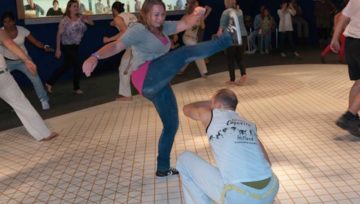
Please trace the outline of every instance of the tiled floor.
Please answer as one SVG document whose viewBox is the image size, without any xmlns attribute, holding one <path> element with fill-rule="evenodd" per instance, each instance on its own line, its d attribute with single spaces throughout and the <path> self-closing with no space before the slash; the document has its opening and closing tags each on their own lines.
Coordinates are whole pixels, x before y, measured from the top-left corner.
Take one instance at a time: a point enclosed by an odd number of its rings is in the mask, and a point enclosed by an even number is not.
<svg viewBox="0 0 360 204">
<path fill-rule="evenodd" d="M 0 203 L 167 203 L 172 204 L 183 203 L 180 180 L 177 176 L 166 178 L 158 178 L 154 177 L 157 141 L 162 125 L 152 105 L 142 97 L 137 96 L 133 102 L 113 102 L 47 120 L 52 129 L 60 133 L 60 137 L 48 142 L 37 142 L 29 136 L 22 127 L 0 132 Z M 249 80 L 247 85 L 241 87 L 225 85 L 228 73 L 212 75 L 206 79 L 198 79 L 174 86 L 180 108 L 185 104 L 193 101 L 207 99 L 219 88 L 229 87 L 237 93 L 240 101 L 237 111 L 257 124 L 259 136 L 263 142 L 271 158 L 274 171 L 279 177 L 282 186 L 274 203 L 360 203 L 360 139 L 354 137 L 334 125 L 334 121 L 346 109 L 348 90 L 352 83 L 348 80 L 346 65 L 290 65 L 288 66 L 273 66 L 249 69 Z M 172 163 L 175 164 L 176 156 L 186 149 L 196 152 L 206 159 L 214 161 L 201 124 L 190 120 L 180 113 L 180 126 L 172 153 Z"/>
</svg>

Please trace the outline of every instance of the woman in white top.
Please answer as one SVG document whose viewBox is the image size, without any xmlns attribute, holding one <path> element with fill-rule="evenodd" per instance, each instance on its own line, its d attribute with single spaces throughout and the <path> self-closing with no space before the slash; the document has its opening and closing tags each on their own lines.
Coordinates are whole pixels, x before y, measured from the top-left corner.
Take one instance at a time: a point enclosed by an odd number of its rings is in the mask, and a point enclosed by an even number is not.
<svg viewBox="0 0 360 204">
<path fill-rule="evenodd" d="M 131 48 L 127 48 L 121 59 L 121 62 L 118 69 L 119 71 L 119 87 L 118 96 L 115 100 L 123 101 L 127 101 L 132 100 L 131 87 L 130 82 L 130 78 L 132 70 L 130 67 L 131 53 Z M 112 13 L 114 17 L 112 23 L 119 31 L 117 34 L 111 37 L 104 37 L 103 40 L 104 43 L 108 43 L 114 41 L 118 39 L 124 34 L 128 27 L 132 23 L 137 22 L 137 19 L 135 15 L 130 13 L 124 12 L 124 4 L 120 2 L 114 2 L 112 6 Z"/>
<path fill-rule="evenodd" d="M 281 56 L 286 58 L 285 42 L 286 38 L 288 42 L 292 51 L 296 57 L 300 56 L 298 52 L 295 50 L 295 46 L 293 38 L 293 29 L 292 18 L 296 13 L 295 9 L 293 8 L 292 3 L 284 2 L 281 4 L 281 8 L 277 11 L 279 18 L 279 24 L 280 44 Z"/>
<path fill-rule="evenodd" d="M 183 43 L 186 45 L 194 45 L 198 43 L 198 33 L 199 29 L 205 29 L 205 26 L 204 19 L 200 19 L 197 23 L 196 25 L 195 25 L 191 28 L 186 30 L 183 36 Z M 207 67 L 204 59 L 199 59 L 195 61 L 195 62 L 202 77 L 206 78 L 207 74 Z M 196 0 L 192 0 L 194 1 L 189 1 L 188 6 L 187 4 L 187 9 L 186 13 L 191 14 L 196 7 L 199 6 L 199 2 Z M 188 65 L 187 65 L 180 71 L 183 72 L 184 72 Z"/>
<path fill-rule="evenodd" d="M 2 99 L 12 107 L 26 129 L 36 140 L 40 141 L 44 141 L 49 140 L 57 136 L 58 134 L 54 132 L 51 132 L 42 119 L 24 95 L 19 87 L 9 72 L 6 66 L 5 60 L 2 54 L 0 54 L 0 98 Z M 28 55 L 7 36 L 6 32 L 0 29 L 0 44 L 13 53 L 17 58 L 23 62 L 26 68 L 31 74 L 35 75 L 37 70 L 35 64 L 31 60 Z"/>
<path fill-rule="evenodd" d="M 1 21 L 2 20 L 4 27 L 1 27 L 13 41 L 27 54 L 27 50 L 24 44 L 26 39 L 32 44 L 37 47 L 44 50 L 45 52 L 49 52 L 53 51 L 48 44 L 46 45 L 39 41 L 31 34 L 29 30 L 21 26 L 17 26 L 16 24 L 14 15 L 10 12 L 7 12 L 2 15 Z M 30 80 L 41 103 L 43 110 L 47 110 L 51 107 L 48 102 L 49 100 L 48 96 L 44 88 L 44 86 L 38 74 L 33 75 L 26 67 L 24 63 L 17 56 L 7 49 L 3 47 L 1 47 L 3 50 L 3 54 L 6 60 L 7 66 L 10 72 L 15 71 L 19 71 L 26 75 L 26 77 Z"/>
</svg>

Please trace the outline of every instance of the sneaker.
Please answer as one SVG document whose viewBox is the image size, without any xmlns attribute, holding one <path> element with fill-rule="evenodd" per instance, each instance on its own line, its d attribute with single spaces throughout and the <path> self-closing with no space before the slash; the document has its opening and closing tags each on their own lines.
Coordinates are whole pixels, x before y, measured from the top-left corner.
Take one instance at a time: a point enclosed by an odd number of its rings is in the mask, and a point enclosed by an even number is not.
<svg viewBox="0 0 360 204">
<path fill-rule="evenodd" d="M 283 52 L 281 52 L 281 57 L 286 57 L 287 55 Z"/>
<path fill-rule="evenodd" d="M 357 137 L 360 137 L 360 130 L 359 128 L 360 122 L 359 118 L 351 119 L 346 118 L 345 115 L 343 115 L 336 121 L 336 125 L 341 128 L 348 131 L 351 134 Z"/>
<path fill-rule="evenodd" d="M 50 106 L 47 100 L 41 100 L 40 103 L 41 101 L 42 110 L 49 110 L 50 108 Z"/>
<path fill-rule="evenodd" d="M 295 57 L 300 57 L 300 54 L 299 53 L 295 51 L 294 53 Z"/>
<path fill-rule="evenodd" d="M 229 13 L 229 23 L 227 29 L 227 31 L 231 34 L 233 41 L 234 44 L 237 45 L 241 45 L 242 43 L 241 33 L 239 23 L 238 18 L 236 14 L 235 10 L 232 9 Z"/>
<path fill-rule="evenodd" d="M 175 175 L 179 174 L 178 170 L 172 167 L 171 166 L 168 170 L 164 171 L 156 171 L 156 176 L 161 177 L 169 176 L 171 175 Z"/>
</svg>

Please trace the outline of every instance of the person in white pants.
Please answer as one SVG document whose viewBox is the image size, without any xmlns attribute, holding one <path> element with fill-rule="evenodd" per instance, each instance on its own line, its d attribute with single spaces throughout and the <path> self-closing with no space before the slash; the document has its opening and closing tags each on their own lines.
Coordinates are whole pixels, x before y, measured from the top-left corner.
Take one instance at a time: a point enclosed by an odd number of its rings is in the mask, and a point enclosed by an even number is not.
<svg viewBox="0 0 360 204">
<path fill-rule="evenodd" d="M 132 52 L 131 48 L 128 48 L 123 55 L 119 67 L 119 88 L 117 100 L 124 101 L 128 100 L 132 100 L 131 88 L 130 81 L 131 72 L 133 71 L 130 64 L 132 56 Z M 111 37 L 104 37 L 103 40 L 104 43 L 108 43 L 114 41 L 115 41 L 121 37 L 131 23 L 137 22 L 136 16 L 130 13 L 124 12 L 124 4 L 120 2 L 114 2 L 112 6 L 112 13 L 114 17 L 113 23 L 115 27 L 119 30 L 119 33 Z"/>
<path fill-rule="evenodd" d="M 276 175 L 272 172 L 270 160 L 261 142 L 257 137 L 256 126 L 235 112 L 238 101 L 235 93 L 228 89 L 221 89 L 208 101 L 201 101 L 185 105 L 183 109 L 185 115 L 195 120 L 201 121 L 206 129 L 209 142 L 211 146 L 216 163 L 215 167 L 195 154 L 187 151 L 181 154 L 178 158 L 176 167 L 180 173 L 185 203 L 188 204 L 211 204 L 213 201 L 217 203 L 237 204 L 241 203 L 252 204 L 263 204 L 272 203 L 279 189 L 279 183 Z"/>
<path fill-rule="evenodd" d="M 20 119 L 23 124 L 25 128 L 36 140 L 40 141 L 44 141 L 49 140 L 57 136 L 58 134 L 54 132 L 51 132 L 42 119 L 24 95 L 19 87 L 13 78 L 6 66 L 5 60 L 2 54 L 0 54 L 0 97 L 12 107 Z M 24 52 L 21 48 L 16 45 L 6 34 L 3 30 L 0 30 L 0 44 L 4 45 L 8 49 L 22 60 L 27 68 L 32 74 L 36 75 L 36 66 Z"/>
<path fill-rule="evenodd" d="M 200 19 L 197 23 L 196 25 L 189 29 L 188 29 L 184 32 L 183 39 L 183 43 L 186 45 L 194 45 L 198 43 L 198 32 L 200 28 L 205 30 L 205 26 L 204 19 Z M 197 59 L 199 60 L 195 60 L 195 62 L 197 66 L 201 76 L 205 78 L 207 77 L 207 73 L 208 73 L 206 64 L 204 59 Z M 187 13 L 192 13 L 195 7 L 199 6 L 199 2 L 196 0 L 192 0 L 194 1 L 190 1 L 187 6 Z M 186 65 L 180 72 L 180 73 L 184 72 L 188 65 Z"/>
</svg>

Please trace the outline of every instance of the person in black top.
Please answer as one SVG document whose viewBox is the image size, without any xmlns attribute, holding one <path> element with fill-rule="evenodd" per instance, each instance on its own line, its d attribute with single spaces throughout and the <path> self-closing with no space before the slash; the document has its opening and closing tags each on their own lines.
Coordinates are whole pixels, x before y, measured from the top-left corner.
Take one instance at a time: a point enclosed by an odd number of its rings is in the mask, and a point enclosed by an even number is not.
<svg viewBox="0 0 360 204">
<path fill-rule="evenodd" d="M 60 7 L 59 9 L 59 4 L 58 0 L 53 0 L 53 7 L 48 9 L 46 16 L 58 16 L 63 15 L 63 13 L 61 9 Z"/>
</svg>

